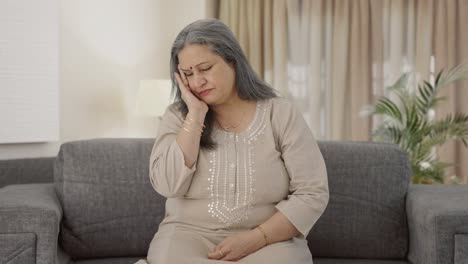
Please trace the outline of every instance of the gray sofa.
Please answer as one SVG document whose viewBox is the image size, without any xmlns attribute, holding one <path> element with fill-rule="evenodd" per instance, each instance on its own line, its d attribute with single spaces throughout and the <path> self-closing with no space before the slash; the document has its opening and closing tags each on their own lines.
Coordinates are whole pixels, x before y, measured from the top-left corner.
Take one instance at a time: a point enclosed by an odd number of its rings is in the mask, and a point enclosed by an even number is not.
<svg viewBox="0 0 468 264">
<path fill-rule="evenodd" d="M 40 158 L 26 158 L 16 159 L 0 160 L 0 188 L 9 185 L 13 184 L 36 183 L 48 183 L 53 181 L 53 168 L 55 157 L 44 157 Z"/>
<path fill-rule="evenodd" d="M 148 160 L 154 139 L 95 139 L 64 143 L 54 163 L 54 183 L 24 184 L 9 185 L 0 189 L 0 263 L 16 264 L 21 263 L 51 264 L 58 263 L 106 264 L 132 263 L 146 254 L 148 246 L 164 215 L 164 198 L 153 191 L 148 178 Z M 406 263 L 423 264 L 468 263 L 468 186 L 435 186 L 409 185 L 409 169 L 406 155 L 395 146 L 388 144 L 353 142 L 320 142 L 320 148 L 325 159 L 329 176 L 330 202 L 325 212 L 308 236 L 309 246 L 316 264 L 401 264 Z"/>
</svg>

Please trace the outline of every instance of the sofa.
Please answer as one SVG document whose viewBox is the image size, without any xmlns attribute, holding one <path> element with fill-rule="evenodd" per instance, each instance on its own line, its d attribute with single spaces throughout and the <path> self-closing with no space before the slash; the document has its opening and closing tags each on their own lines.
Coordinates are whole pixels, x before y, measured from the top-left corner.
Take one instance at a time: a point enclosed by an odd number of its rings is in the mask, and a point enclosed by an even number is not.
<svg viewBox="0 0 468 264">
<path fill-rule="evenodd" d="M 14 159 L 0 160 L 0 188 L 9 185 L 14 184 L 37 183 L 46 183 L 53 182 L 53 168 L 55 157 L 42 157 L 38 158 L 24 158 Z"/>
<path fill-rule="evenodd" d="M 154 139 L 94 139 L 69 142 L 62 144 L 59 153 L 53 160 L 53 181 L 46 183 L 32 183 L 12 184 L 0 188 L 0 264 L 51 264 L 58 263 L 105 264 L 133 263 L 146 255 L 149 244 L 165 214 L 165 199 L 153 190 L 148 177 L 149 158 Z M 409 185 L 410 170 L 407 155 L 396 146 L 391 144 L 364 142 L 318 142 L 326 163 L 329 179 L 330 201 L 323 215 L 315 225 L 306 239 L 316 264 L 468 264 L 468 185 Z"/>
</svg>

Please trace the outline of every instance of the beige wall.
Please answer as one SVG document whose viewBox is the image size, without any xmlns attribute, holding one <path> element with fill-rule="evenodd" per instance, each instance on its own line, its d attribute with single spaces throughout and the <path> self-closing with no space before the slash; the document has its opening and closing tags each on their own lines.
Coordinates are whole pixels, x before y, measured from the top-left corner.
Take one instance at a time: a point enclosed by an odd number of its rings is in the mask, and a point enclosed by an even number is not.
<svg viewBox="0 0 468 264">
<path fill-rule="evenodd" d="M 62 142 L 82 139 L 112 137 L 154 137 L 157 127 L 155 118 L 142 117 L 135 114 L 134 105 L 139 79 L 169 78 L 168 70 L 170 45 L 178 32 L 191 21 L 211 15 L 208 0 L 60 0 L 60 89 L 60 142 L 54 142 L 27 144 L 0 144 L 0 159 L 48 156 L 55 156 Z"/>
</svg>

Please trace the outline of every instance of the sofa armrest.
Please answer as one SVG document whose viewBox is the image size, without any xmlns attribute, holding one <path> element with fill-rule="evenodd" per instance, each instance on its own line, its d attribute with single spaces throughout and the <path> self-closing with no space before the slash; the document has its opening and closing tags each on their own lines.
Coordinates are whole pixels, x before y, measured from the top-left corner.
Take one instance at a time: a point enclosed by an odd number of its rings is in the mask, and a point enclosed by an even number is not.
<svg viewBox="0 0 468 264">
<path fill-rule="evenodd" d="M 407 210 L 410 240 L 408 257 L 411 262 L 415 264 L 430 264 L 434 263 L 441 264 L 458 264 L 467 263 L 468 233 L 468 186 L 464 185 L 410 185 L 406 204 Z"/>
<path fill-rule="evenodd" d="M 57 254 L 57 244 L 62 212 L 60 204 L 57 198 L 53 184 L 24 184 L 20 185 L 10 185 L 0 189 L 0 245 L 0 263 L 6 263 L 10 264 L 21 263 L 49 264 L 56 262 Z"/>
</svg>

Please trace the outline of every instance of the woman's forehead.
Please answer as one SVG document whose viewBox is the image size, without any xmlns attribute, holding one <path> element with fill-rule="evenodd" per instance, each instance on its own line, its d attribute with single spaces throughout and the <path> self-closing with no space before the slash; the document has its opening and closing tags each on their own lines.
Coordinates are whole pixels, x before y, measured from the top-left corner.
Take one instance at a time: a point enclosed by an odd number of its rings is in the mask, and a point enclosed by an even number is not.
<svg viewBox="0 0 468 264">
<path fill-rule="evenodd" d="M 211 51 L 207 46 L 203 45 L 188 45 L 180 51 L 178 55 L 179 63 L 182 68 L 187 68 L 194 67 L 204 62 L 208 62 L 216 60 L 219 56 Z"/>
</svg>

